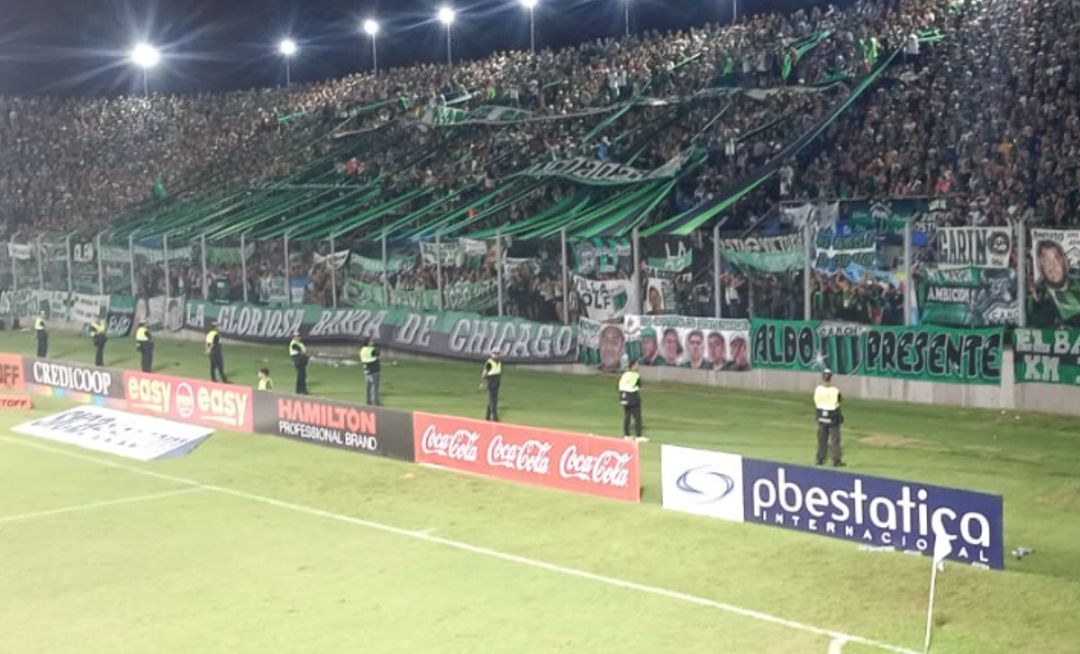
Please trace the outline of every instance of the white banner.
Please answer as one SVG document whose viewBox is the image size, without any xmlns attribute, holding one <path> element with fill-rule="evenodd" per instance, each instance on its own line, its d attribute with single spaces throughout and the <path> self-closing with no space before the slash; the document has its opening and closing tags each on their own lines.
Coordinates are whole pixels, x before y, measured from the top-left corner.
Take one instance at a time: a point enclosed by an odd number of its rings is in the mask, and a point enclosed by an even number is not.
<svg viewBox="0 0 1080 654">
<path fill-rule="evenodd" d="M 573 278 L 575 291 L 587 317 L 592 320 L 605 321 L 622 317 L 627 311 L 633 284 L 628 280 L 593 280 L 574 274 Z"/>
<path fill-rule="evenodd" d="M 662 448 L 662 506 L 668 509 L 740 522 L 744 522 L 744 505 L 742 472 L 743 463 L 740 455 L 678 447 L 665 444 Z"/>
<path fill-rule="evenodd" d="M 972 267 L 1003 268 L 1009 267 L 1009 261 L 1012 248 L 1012 229 L 1007 227 L 982 228 L 978 227 L 944 227 L 937 230 L 937 264 L 939 268 Z"/>
<path fill-rule="evenodd" d="M 1075 276 L 1080 270 L 1080 230 L 1057 230 L 1031 229 L 1031 254 L 1033 265 L 1035 282 L 1039 283 L 1045 278 L 1049 278 L 1053 287 L 1060 287 L 1067 283 L 1070 273 Z"/>
<path fill-rule="evenodd" d="M 12 243 L 8 242 L 8 249 L 9 257 L 19 260 L 29 260 L 32 258 L 33 248 L 32 244 L 24 244 Z"/>
<path fill-rule="evenodd" d="M 211 429 L 185 423 L 138 415 L 97 406 L 84 406 L 16 426 L 13 431 L 23 434 L 142 461 L 185 456 L 213 433 Z"/>
<path fill-rule="evenodd" d="M 314 253 L 313 258 L 314 262 L 314 266 L 328 266 L 328 260 L 334 269 L 342 269 L 347 262 L 350 252 L 346 250 L 339 252 L 335 252 L 329 255 L 322 255 L 318 253 Z"/>
<path fill-rule="evenodd" d="M 77 324 L 85 325 L 106 317 L 110 304 L 110 296 L 104 295 L 88 295 L 76 293 L 72 295 L 71 320 Z"/>
</svg>

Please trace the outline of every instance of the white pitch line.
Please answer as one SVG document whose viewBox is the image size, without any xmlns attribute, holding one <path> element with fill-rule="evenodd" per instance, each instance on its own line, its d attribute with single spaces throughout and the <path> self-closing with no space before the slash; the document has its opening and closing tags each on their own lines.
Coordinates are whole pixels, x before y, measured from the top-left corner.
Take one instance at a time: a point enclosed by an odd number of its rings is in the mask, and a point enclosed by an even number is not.
<svg viewBox="0 0 1080 654">
<path fill-rule="evenodd" d="M 830 643 L 827 654 L 842 654 L 843 648 L 847 641 L 845 638 L 834 638 Z"/>
<path fill-rule="evenodd" d="M 7 516 L 0 516 L 0 524 L 77 512 L 132 503 L 155 500 L 199 491 L 204 489 L 196 487 L 191 487 L 171 491 L 90 503 L 54 509 Z"/>
<path fill-rule="evenodd" d="M 922 654 L 912 649 L 834 630 L 815 626 L 699 596 L 613 577 L 495 550 L 433 535 L 424 531 L 409 530 L 386 524 L 276 499 L 230 488 L 154 472 L 108 460 L 75 453 L 60 449 L 7 436 L 0 436 L 2 441 L 153 477 L 168 480 L 305 514 L 441 545 L 468 552 L 582 579 L 716 609 L 729 613 L 829 638 L 833 641 L 853 642 L 898 654 Z"/>
</svg>

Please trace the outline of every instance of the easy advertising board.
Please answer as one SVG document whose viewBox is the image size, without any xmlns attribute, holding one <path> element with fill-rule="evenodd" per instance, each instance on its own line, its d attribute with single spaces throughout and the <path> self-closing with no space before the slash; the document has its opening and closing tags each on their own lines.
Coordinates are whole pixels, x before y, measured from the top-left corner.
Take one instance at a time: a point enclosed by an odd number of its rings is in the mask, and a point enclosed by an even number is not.
<svg viewBox="0 0 1080 654">
<path fill-rule="evenodd" d="M 98 406 L 86 406 L 65 411 L 16 426 L 13 431 L 23 434 L 142 461 L 183 456 L 189 453 L 212 434 L 212 430 L 198 426 L 128 413 Z"/>
<path fill-rule="evenodd" d="M 639 451 L 636 442 L 551 430 L 416 412 L 413 416 L 416 461 L 499 479 L 633 502 L 640 502 Z"/>
<path fill-rule="evenodd" d="M 410 462 L 414 460 L 412 413 L 369 406 L 356 405 L 317 398 L 256 391 L 254 397 L 254 430 L 259 433 L 275 435 L 294 440 L 318 444 L 339 449 L 392 458 Z"/>
<path fill-rule="evenodd" d="M 243 386 L 217 383 L 128 370 L 123 372 L 123 386 L 126 391 L 127 403 L 130 410 L 186 422 L 235 431 L 253 432 L 253 389 Z"/>
<path fill-rule="evenodd" d="M 941 527 L 953 540 L 952 560 L 1002 569 L 1004 557 L 1002 496 L 820 468 L 790 465 L 727 454 L 665 445 L 662 449 L 663 507 L 742 522 L 751 522 L 928 555 L 933 552 L 935 527 Z"/>
</svg>

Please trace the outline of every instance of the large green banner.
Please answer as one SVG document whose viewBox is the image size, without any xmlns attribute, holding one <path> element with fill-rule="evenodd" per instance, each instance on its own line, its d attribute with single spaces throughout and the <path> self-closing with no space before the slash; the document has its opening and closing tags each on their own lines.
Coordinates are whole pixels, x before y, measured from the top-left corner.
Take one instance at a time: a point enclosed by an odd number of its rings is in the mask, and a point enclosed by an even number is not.
<svg viewBox="0 0 1080 654">
<path fill-rule="evenodd" d="M 908 327 L 871 327 L 857 324 L 810 321 L 781 321 L 752 319 L 751 324 L 752 367 L 816 372 L 828 368 L 839 374 L 873 376 L 938 382 L 1000 385 L 1004 333 L 1002 329 L 956 329 L 930 326 Z"/>
<path fill-rule="evenodd" d="M 1017 328 L 1014 332 L 1015 362 L 1015 382 L 1020 383 L 1035 382 L 1076 385 L 1080 383 L 1080 330 L 1070 329 L 1046 330 Z"/>
<path fill-rule="evenodd" d="M 223 336 L 244 341 L 280 343 L 282 354 L 294 331 L 298 330 L 309 343 L 358 343 L 365 338 L 374 338 L 380 346 L 439 356 L 476 360 L 485 358 L 494 349 L 502 350 L 505 361 L 528 363 L 572 362 L 577 356 L 577 327 L 537 323 L 517 318 L 490 318 L 471 313 L 455 312 L 434 313 L 397 308 L 373 307 L 333 309 L 312 305 L 296 305 L 289 307 L 270 307 L 238 303 L 223 305 L 201 301 L 188 301 L 185 308 L 184 325 L 187 329 L 204 330 L 213 322 L 217 322 Z"/>
</svg>

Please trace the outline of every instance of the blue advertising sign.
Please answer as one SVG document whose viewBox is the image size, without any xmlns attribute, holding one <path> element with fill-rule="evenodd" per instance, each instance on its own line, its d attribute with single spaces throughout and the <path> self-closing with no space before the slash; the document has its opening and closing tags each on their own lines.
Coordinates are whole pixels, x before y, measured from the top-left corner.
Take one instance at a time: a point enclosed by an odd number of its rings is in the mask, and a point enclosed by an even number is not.
<svg viewBox="0 0 1080 654">
<path fill-rule="evenodd" d="M 661 473 L 664 508 L 742 522 L 752 522 L 930 555 L 934 551 L 934 534 L 939 530 L 952 540 L 951 560 L 1002 569 L 1004 557 L 1002 496 L 837 471 L 744 458 L 738 455 L 666 445 L 662 447 Z"/>
<path fill-rule="evenodd" d="M 743 480 L 744 521 L 771 525 L 874 545 L 933 554 L 935 525 L 953 538 L 953 549 L 948 559 L 1002 569 L 1004 557 L 1003 534 L 1003 503 L 1002 496 L 816 468 L 797 466 L 743 458 Z"/>
</svg>

